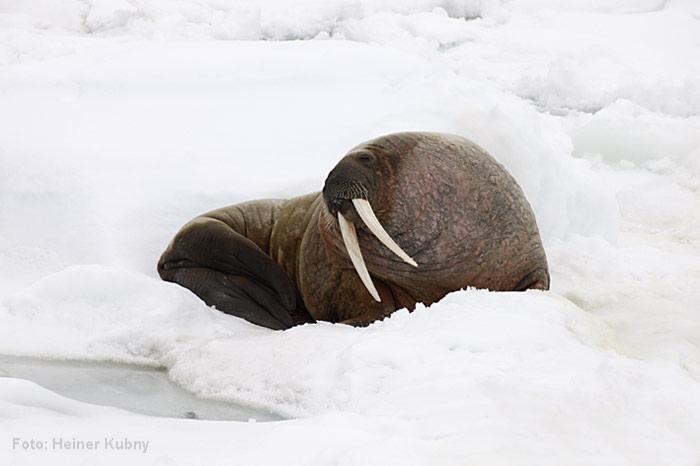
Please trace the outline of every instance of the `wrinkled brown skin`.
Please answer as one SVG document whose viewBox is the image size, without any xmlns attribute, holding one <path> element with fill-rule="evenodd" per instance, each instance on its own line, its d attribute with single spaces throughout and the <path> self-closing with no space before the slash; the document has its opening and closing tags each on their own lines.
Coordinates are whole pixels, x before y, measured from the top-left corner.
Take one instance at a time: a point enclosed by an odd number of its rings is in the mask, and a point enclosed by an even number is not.
<svg viewBox="0 0 700 466">
<path fill-rule="evenodd" d="M 397 133 L 371 140 L 352 149 L 329 174 L 323 191 L 285 200 L 265 200 L 243 203 L 206 213 L 183 226 L 162 256 L 157 267 L 162 279 L 179 283 L 219 309 L 270 328 L 288 328 L 296 324 L 317 320 L 365 325 L 403 308 L 414 310 L 416 303 L 432 304 L 450 292 L 470 286 L 500 291 L 550 288 L 547 260 L 533 213 L 518 184 L 498 162 L 471 141 L 452 135 L 433 133 Z M 354 223 L 362 253 L 382 302 L 376 302 L 362 284 L 346 253 L 337 220 L 338 210 Z M 418 263 L 418 268 L 405 263 L 368 231 L 349 200 L 359 196 L 368 200 L 381 224 L 392 238 Z"/>
</svg>

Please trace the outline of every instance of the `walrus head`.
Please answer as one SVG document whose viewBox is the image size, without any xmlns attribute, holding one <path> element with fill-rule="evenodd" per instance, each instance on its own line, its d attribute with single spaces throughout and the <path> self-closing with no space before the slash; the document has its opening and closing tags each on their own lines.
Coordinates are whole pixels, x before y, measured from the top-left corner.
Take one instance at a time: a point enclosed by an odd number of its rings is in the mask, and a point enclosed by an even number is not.
<svg viewBox="0 0 700 466">
<path fill-rule="evenodd" d="M 546 259 L 533 213 L 519 186 L 505 168 L 474 143 L 462 137 L 437 133 L 407 132 L 382 136 L 351 149 L 329 174 L 323 190 L 324 205 L 319 222 L 319 231 L 330 256 L 336 256 L 341 263 L 349 258 L 367 290 L 378 302 L 380 297 L 375 288 L 389 290 L 397 305 L 411 308 L 411 302 L 433 303 L 447 293 L 468 286 L 498 290 L 525 289 L 520 282 L 546 269 Z"/>
<path fill-rule="evenodd" d="M 323 198 L 327 211 L 326 221 L 331 223 L 325 226 L 331 231 L 336 220 L 347 253 L 362 282 L 375 300 L 379 302 L 380 298 L 370 276 L 358 241 L 356 225 L 366 230 L 386 248 L 384 252 L 390 251 L 407 264 L 417 268 L 419 265 L 394 240 L 379 220 L 374 207 L 380 212 L 386 212 L 386 199 L 391 199 L 390 192 L 397 188 L 386 180 L 392 180 L 397 170 L 397 160 L 388 155 L 398 153 L 395 147 L 388 147 L 375 140 L 352 149 L 336 166 L 327 177 L 323 190 Z M 378 249 L 375 241 L 373 246 L 365 244 L 365 249 L 374 255 Z"/>
</svg>

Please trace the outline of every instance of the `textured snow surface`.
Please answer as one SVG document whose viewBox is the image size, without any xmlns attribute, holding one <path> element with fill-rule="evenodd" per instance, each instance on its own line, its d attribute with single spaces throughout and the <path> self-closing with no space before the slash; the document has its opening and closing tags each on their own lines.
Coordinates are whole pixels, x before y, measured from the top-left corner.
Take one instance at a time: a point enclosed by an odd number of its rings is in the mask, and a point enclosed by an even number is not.
<svg viewBox="0 0 700 466">
<path fill-rule="evenodd" d="M 206 421 L 152 417 L 67 399 L 24 379 L 0 377 L 0 458 L 8 464 L 193 465 L 197 464 L 616 465 L 700 465 L 700 46 L 700 7 L 692 0 L 557 1 L 549 0 L 298 0 L 180 0 L 4 0 L 0 12 L 0 354 L 16 357 L 129 364 L 163 368 L 172 382 L 202 399 L 237 403 L 289 419 L 271 422 Z M 501 293 L 465 289 L 412 313 L 402 311 L 365 329 L 322 323 L 274 333 L 209 308 L 187 290 L 158 279 L 155 261 L 181 224 L 203 211 L 254 198 L 289 197 L 320 189 L 329 170 L 350 147 L 378 135 L 401 130 L 444 131 L 469 137 L 492 153 L 518 180 L 534 208 L 550 261 L 551 292 Z M 147 451 L 54 449 L 53 439 L 102 440 L 114 437 L 150 441 Z M 21 447 L 28 439 L 48 442 L 42 450 Z M 0 375 L 12 376 L 11 367 L 0 360 Z"/>
</svg>

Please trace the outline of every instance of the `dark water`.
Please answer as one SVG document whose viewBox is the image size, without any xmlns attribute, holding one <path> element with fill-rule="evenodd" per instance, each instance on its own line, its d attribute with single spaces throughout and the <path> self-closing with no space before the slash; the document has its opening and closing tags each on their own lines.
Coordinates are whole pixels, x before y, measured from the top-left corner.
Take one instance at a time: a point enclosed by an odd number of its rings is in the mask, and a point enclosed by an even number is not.
<svg viewBox="0 0 700 466">
<path fill-rule="evenodd" d="M 91 404 L 116 407 L 138 413 L 156 416 L 198 419 L 247 421 L 251 419 L 258 421 L 275 421 L 283 418 L 265 411 L 230 403 L 200 399 L 176 385 L 169 380 L 165 371 L 140 366 L 78 361 L 57 361 L 32 358 L 0 355 L 0 376 L 12 377 L 29 380 L 64 397 Z"/>
</svg>

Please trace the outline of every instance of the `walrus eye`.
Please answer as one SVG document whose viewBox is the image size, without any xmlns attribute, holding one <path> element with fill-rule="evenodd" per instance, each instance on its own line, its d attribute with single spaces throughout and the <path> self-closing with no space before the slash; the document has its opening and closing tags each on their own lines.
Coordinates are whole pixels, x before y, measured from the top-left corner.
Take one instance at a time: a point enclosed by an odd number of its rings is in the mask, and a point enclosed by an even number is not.
<svg viewBox="0 0 700 466">
<path fill-rule="evenodd" d="M 371 154 L 367 153 L 361 153 L 358 157 L 359 161 L 364 162 L 362 163 L 368 164 L 372 163 L 374 161 L 374 157 Z"/>
<path fill-rule="evenodd" d="M 351 200 L 358 214 L 372 233 L 387 247 L 407 263 L 417 268 L 417 263 L 395 243 L 382 226 L 374 213 L 370 203 L 366 199 L 356 198 Z"/>
<path fill-rule="evenodd" d="M 342 213 L 338 212 L 338 219 L 343 240 L 347 251 L 353 265 L 365 287 L 377 302 L 381 302 L 379 295 L 371 279 L 359 247 L 355 229 L 353 223 L 346 219 Z"/>
</svg>

